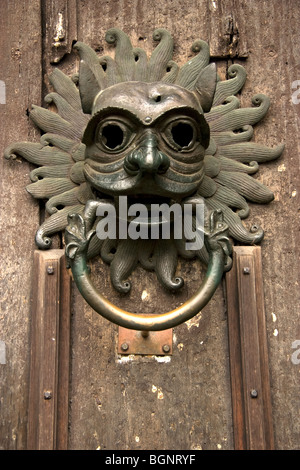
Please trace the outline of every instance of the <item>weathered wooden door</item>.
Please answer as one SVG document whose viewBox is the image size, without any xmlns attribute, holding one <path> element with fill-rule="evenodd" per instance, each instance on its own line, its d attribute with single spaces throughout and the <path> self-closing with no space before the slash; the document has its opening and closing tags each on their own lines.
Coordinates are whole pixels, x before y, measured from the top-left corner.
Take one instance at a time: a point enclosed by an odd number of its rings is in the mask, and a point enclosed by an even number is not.
<svg viewBox="0 0 300 470">
<path fill-rule="evenodd" d="M 148 2 L 138 0 L 98 2 L 94 0 L 2 0 L 0 4 L 0 21 L 1 65 L 0 72 L 1 150 L 14 141 L 38 141 L 39 133 L 28 117 L 32 104 L 41 105 L 43 98 L 50 89 L 48 76 L 55 66 L 70 76 L 78 70 L 78 59 L 72 51 L 72 44 L 75 39 L 87 43 L 99 54 L 106 53 L 105 32 L 111 27 L 118 27 L 127 33 L 135 46 L 142 45 L 149 53 L 153 50 L 152 31 L 159 26 L 168 29 L 175 39 L 175 60 L 183 63 L 191 56 L 190 46 L 198 38 L 207 41 L 221 77 L 225 77 L 229 64 L 240 63 L 246 68 L 248 77 L 241 95 L 241 105 L 249 105 L 254 94 L 263 92 L 270 97 L 272 105 L 267 116 L 255 129 L 255 139 L 270 147 L 284 142 L 286 147 L 282 158 L 262 166 L 257 177 L 275 193 L 275 200 L 268 206 L 253 205 L 247 223 L 261 225 L 266 232 L 262 246 L 262 276 L 257 252 L 245 255 L 255 270 L 260 287 L 258 298 L 260 320 L 250 316 L 258 309 L 247 300 L 253 286 L 242 288 L 247 314 L 240 330 L 228 313 L 236 308 L 234 293 L 239 278 L 234 278 L 220 286 L 208 306 L 190 321 L 173 330 L 173 356 L 120 355 L 117 351 L 118 328 L 95 313 L 86 303 L 72 283 L 70 300 L 64 296 L 65 305 L 72 305 L 61 332 L 62 344 L 54 352 L 67 360 L 61 364 L 51 348 L 41 351 L 42 345 L 36 341 L 40 331 L 49 333 L 51 342 L 58 341 L 58 327 L 50 334 L 53 324 L 33 326 L 32 315 L 44 310 L 41 304 L 33 305 L 39 283 L 43 280 L 35 254 L 34 234 L 45 213 L 43 204 L 38 204 L 25 190 L 32 167 L 21 158 L 1 162 L 1 304 L 0 325 L 1 422 L 0 449 L 27 449 L 30 441 L 29 432 L 41 433 L 41 448 L 98 449 L 131 449 L 184 450 L 251 448 L 267 448 L 262 439 L 254 444 L 249 436 L 254 432 L 269 433 L 253 423 L 273 424 L 275 449 L 294 449 L 299 447 L 299 222 L 296 218 L 299 204 L 299 176 L 300 56 L 299 39 L 300 9 L 297 2 L 282 0 L 241 2 L 216 0 Z M 185 301 L 197 288 L 199 277 L 197 264 L 182 260 L 181 269 L 188 281 L 180 294 L 169 294 L 159 286 L 153 274 L 137 269 L 134 275 L 134 290 L 126 297 L 116 293 L 110 286 L 106 265 L 96 259 L 92 268 L 101 291 L 118 305 L 127 310 L 148 312 L 167 311 Z M 33 343 L 35 348 L 37 365 L 31 366 L 37 374 L 39 360 L 45 361 L 54 373 L 63 370 L 64 387 L 59 389 L 59 406 L 46 389 L 40 398 L 30 375 L 30 356 Z M 272 392 L 255 409 L 247 398 L 253 370 L 259 366 Z M 49 292 L 57 296 L 59 288 L 56 277 Z M 62 239 L 54 239 L 53 249 L 63 249 Z M 57 252 L 50 260 L 59 266 L 61 259 Z M 61 312 L 59 308 L 51 313 L 57 319 Z M 27 412 L 35 408 L 34 422 Z"/>
</svg>

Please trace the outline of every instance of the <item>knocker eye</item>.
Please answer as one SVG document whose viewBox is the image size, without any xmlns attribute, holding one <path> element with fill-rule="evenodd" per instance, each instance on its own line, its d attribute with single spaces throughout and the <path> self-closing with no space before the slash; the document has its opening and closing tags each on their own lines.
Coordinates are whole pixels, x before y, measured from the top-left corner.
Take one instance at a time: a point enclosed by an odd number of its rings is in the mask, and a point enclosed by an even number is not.
<svg viewBox="0 0 300 470">
<path fill-rule="evenodd" d="M 111 152 L 119 152 L 125 149 L 130 143 L 134 137 L 134 132 L 124 123 L 120 121 L 116 120 L 111 120 L 104 122 L 100 123 L 96 131 L 96 144 L 103 150 Z"/>
<path fill-rule="evenodd" d="M 164 140 L 174 149 L 178 151 L 186 152 L 193 150 L 200 139 L 195 124 L 189 120 L 182 120 L 177 120 L 167 125 L 163 134 Z"/>
</svg>

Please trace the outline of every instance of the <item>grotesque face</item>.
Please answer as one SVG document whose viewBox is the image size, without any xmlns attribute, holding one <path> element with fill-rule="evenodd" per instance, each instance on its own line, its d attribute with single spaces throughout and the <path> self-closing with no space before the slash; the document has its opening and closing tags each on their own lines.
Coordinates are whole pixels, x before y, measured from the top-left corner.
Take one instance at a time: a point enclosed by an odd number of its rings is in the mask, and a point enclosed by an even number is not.
<svg viewBox="0 0 300 470">
<path fill-rule="evenodd" d="M 143 197 L 149 195 L 172 199 L 177 201 L 195 192 L 199 186 L 204 176 L 203 160 L 205 151 L 209 142 L 209 128 L 203 116 L 203 111 L 197 98 L 193 93 L 179 86 L 162 83 L 127 82 L 114 85 L 98 93 L 94 101 L 91 119 L 86 129 L 83 140 L 86 145 L 84 170 L 86 178 L 95 191 L 114 196 L 123 195 Z"/>
<path fill-rule="evenodd" d="M 153 39 L 160 42 L 149 57 L 142 49 L 133 47 L 128 36 L 115 27 L 106 33 L 106 41 L 115 47 L 114 58 L 107 56 L 100 57 L 86 44 L 78 42 L 73 46 L 80 56 L 79 73 L 70 79 L 58 69 L 49 77 L 55 91 L 47 95 L 47 103 L 53 101 L 57 108 L 58 113 L 35 106 L 30 116 L 43 133 L 40 143 L 14 143 L 5 150 L 6 159 L 19 155 L 40 166 L 31 172 L 31 183 L 27 189 L 34 197 L 47 200 L 46 209 L 49 215 L 35 234 L 37 245 L 44 250 L 51 247 L 51 234 L 65 230 L 69 214 L 83 215 L 91 228 L 94 222 L 88 209 L 107 202 L 116 209 L 118 220 L 123 220 L 118 200 L 128 195 L 128 206 L 140 205 L 174 206 L 185 206 L 187 199 L 191 205 L 203 203 L 207 217 L 216 210 L 222 212 L 231 237 L 243 244 L 256 244 L 263 238 L 263 230 L 248 231 L 241 221 L 249 215 L 248 200 L 258 203 L 269 203 L 273 198 L 272 192 L 252 176 L 258 169 L 258 163 L 272 160 L 281 154 L 283 146 L 271 149 L 250 141 L 253 134 L 252 125 L 262 119 L 269 107 L 269 99 L 261 94 L 253 96 L 251 108 L 241 108 L 237 97 L 246 79 L 246 73 L 242 65 L 234 64 L 228 69 L 228 80 L 223 81 L 218 77 L 215 64 L 210 63 L 209 46 L 203 41 L 196 41 L 191 48 L 196 55 L 181 66 L 173 61 L 173 40 L 169 32 L 163 29 L 154 30 Z M 110 263 L 111 281 L 119 292 L 129 291 L 127 279 L 138 263 L 145 269 L 152 269 L 165 287 L 175 290 L 181 287 L 183 281 L 176 276 L 178 254 L 187 258 L 197 257 L 207 265 L 209 256 L 205 246 L 192 252 L 186 248 L 185 241 L 193 238 L 190 232 L 179 238 L 171 231 L 169 239 L 124 239 L 118 232 L 116 239 L 100 239 L 94 236 L 89 246 L 89 259 L 99 255 L 105 262 Z M 180 221 L 180 217 L 173 217 L 172 222 Z"/>
</svg>

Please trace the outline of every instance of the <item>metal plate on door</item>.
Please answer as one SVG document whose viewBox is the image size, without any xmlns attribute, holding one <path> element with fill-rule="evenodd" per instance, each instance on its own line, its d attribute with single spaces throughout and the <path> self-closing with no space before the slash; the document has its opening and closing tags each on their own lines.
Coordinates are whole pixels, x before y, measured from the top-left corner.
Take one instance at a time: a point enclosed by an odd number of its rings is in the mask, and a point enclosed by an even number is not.
<svg viewBox="0 0 300 470">
<path fill-rule="evenodd" d="M 121 327 L 119 327 L 118 336 L 118 353 L 120 354 L 155 355 L 172 355 L 172 334 L 173 330 L 172 328 L 160 331 L 143 331 L 133 330 Z"/>
</svg>

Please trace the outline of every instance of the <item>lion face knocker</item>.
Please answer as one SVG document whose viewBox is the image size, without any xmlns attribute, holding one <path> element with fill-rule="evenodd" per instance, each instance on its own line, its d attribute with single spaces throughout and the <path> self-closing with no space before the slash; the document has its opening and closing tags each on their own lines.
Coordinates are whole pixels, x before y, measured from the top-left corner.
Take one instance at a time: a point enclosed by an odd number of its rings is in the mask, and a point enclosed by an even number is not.
<svg viewBox="0 0 300 470">
<path fill-rule="evenodd" d="M 11 145 L 5 152 L 7 159 L 17 154 L 40 166 L 31 173 L 32 184 L 26 189 L 36 198 L 48 199 L 46 208 L 50 216 L 37 231 L 36 242 L 44 250 L 52 244 L 49 235 L 65 229 L 66 254 L 78 288 L 89 304 L 101 315 L 126 328 L 145 330 L 158 330 L 172 327 L 194 316 L 211 298 L 225 270 L 230 269 L 232 239 L 244 243 L 258 243 L 263 237 L 263 230 L 258 228 L 253 232 L 247 230 L 241 221 L 250 214 L 247 200 L 265 204 L 273 199 L 273 193 L 252 176 L 258 169 L 258 163 L 275 159 L 283 152 L 283 146 L 272 149 L 250 142 L 253 134 L 253 125 L 265 115 L 269 107 L 269 99 L 261 94 L 254 96 L 251 108 L 241 109 L 237 94 L 245 83 L 246 73 L 241 65 L 232 65 L 228 70 L 229 80 L 220 81 L 214 64 L 210 64 L 209 47 L 204 41 L 196 41 L 192 48 L 196 55 L 181 67 L 172 61 L 173 41 L 167 30 L 157 29 L 153 36 L 159 43 L 149 59 L 142 49 L 132 47 L 130 40 L 122 31 L 112 28 L 106 35 L 107 43 L 116 45 L 114 60 L 109 56 L 99 57 L 90 47 L 80 42 L 74 45 L 80 56 L 79 74 L 71 80 L 57 69 L 50 78 L 55 91 L 46 96 L 46 101 L 56 104 L 57 113 L 35 106 L 30 116 L 44 132 L 39 144 L 24 142 Z M 128 278 L 137 264 L 155 271 L 160 282 L 167 288 L 175 290 L 183 286 L 183 279 L 176 274 L 178 255 L 188 258 L 197 257 L 208 266 L 206 275 L 196 295 L 181 307 L 165 314 L 152 316 L 136 315 L 121 310 L 111 304 L 97 292 L 89 276 L 87 260 L 98 255 L 109 264 L 112 284 L 120 292 L 126 293 L 131 287 Z M 142 203 L 147 208 L 154 206 L 172 208 L 168 236 L 161 236 L 163 217 L 138 218 L 140 236 L 128 237 L 128 227 L 133 221 L 134 207 L 140 209 Z M 111 210 L 118 222 L 112 231 L 114 236 L 98 236 L 106 216 Z M 186 222 L 175 209 L 191 206 L 190 231 L 184 229 Z M 201 233 L 204 242 L 191 249 L 187 242 Z M 204 209 L 200 226 L 197 207 Z M 125 197 L 127 210 L 124 216 L 122 205 Z M 183 229 L 178 232 L 178 218 Z"/>
</svg>

